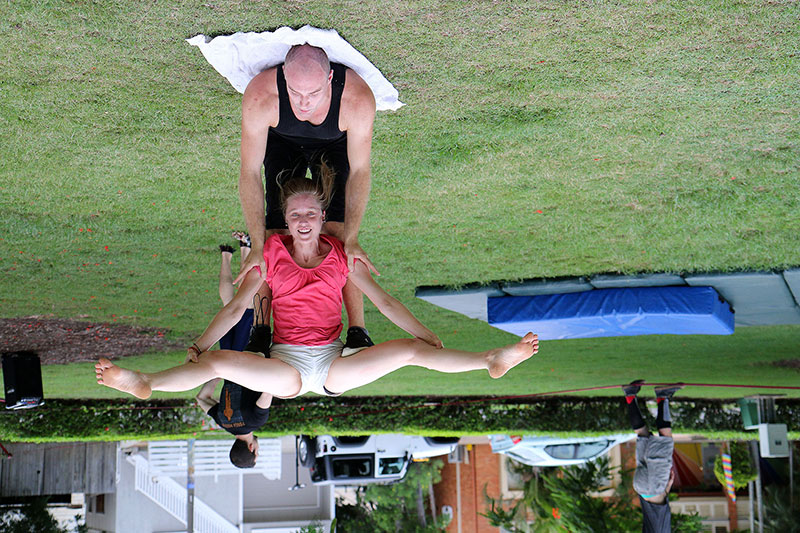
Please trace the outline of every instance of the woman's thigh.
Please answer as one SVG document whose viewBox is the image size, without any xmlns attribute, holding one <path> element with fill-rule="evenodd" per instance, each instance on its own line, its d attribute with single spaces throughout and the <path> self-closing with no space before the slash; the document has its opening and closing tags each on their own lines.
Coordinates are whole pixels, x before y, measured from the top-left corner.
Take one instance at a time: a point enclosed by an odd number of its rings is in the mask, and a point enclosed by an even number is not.
<svg viewBox="0 0 800 533">
<path fill-rule="evenodd" d="M 293 397 L 299 392 L 301 384 L 300 375 L 292 366 L 276 359 L 270 359 L 251 352 L 243 352 L 228 350 L 219 350 L 206 353 L 201 356 L 201 361 L 205 361 L 213 367 L 216 376 L 228 380 L 255 391 L 267 392 L 279 397 Z"/>
<path fill-rule="evenodd" d="M 330 391 L 334 393 L 341 393 L 370 383 L 400 368 L 409 365 L 414 353 L 416 343 L 422 342 L 414 339 L 400 339 L 382 343 L 368 348 L 348 357 L 340 357 L 331 364 L 325 386 Z"/>
</svg>

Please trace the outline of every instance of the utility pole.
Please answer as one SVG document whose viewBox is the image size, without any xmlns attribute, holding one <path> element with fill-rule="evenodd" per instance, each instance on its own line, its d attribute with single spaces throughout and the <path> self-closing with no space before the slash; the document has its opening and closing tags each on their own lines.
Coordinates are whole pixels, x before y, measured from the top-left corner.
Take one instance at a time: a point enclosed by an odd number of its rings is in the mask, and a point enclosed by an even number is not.
<svg viewBox="0 0 800 533">
<path fill-rule="evenodd" d="M 187 529 L 187 533 L 193 533 L 194 495 L 195 490 L 194 475 L 194 439 L 189 439 L 187 442 L 187 512 L 186 517 Z"/>
</svg>

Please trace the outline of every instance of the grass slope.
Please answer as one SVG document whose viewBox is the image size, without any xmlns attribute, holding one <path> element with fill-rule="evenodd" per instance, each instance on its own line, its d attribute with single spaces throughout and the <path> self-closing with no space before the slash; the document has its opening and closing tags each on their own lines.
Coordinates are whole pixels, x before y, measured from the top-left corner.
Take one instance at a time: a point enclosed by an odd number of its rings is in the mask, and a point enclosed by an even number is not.
<svg viewBox="0 0 800 533">
<path fill-rule="evenodd" d="M 200 32 L 209 35 L 309 24 L 335 28 L 389 77 L 407 105 L 397 112 L 377 115 L 373 148 L 373 190 L 360 239 L 380 269 L 382 285 L 405 302 L 450 345 L 473 350 L 513 341 L 511 336 L 412 299 L 414 286 L 605 272 L 694 271 L 784 268 L 800 265 L 800 207 L 798 3 L 785 1 L 619 3 L 519 2 L 255 2 L 239 3 L 88 1 L 3 2 L 0 41 L 0 312 L 4 316 L 47 314 L 170 328 L 177 339 L 198 334 L 219 306 L 216 294 L 217 244 L 243 223 L 236 192 L 240 97 L 184 39 Z M 690 381 L 780 383 L 797 379 L 797 373 L 765 366 L 761 362 L 798 356 L 799 327 L 741 328 L 733 337 L 613 339 L 543 343 L 540 358 L 495 383 L 482 376 L 440 376 L 410 369 L 360 392 L 373 394 L 502 393 L 579 387 L 643 377 Z M 87 365 L 45 368 L 47 389 L 52 396 L 106 395 L 86 377 Z M 368 324 L 378 340 L 399 334 L 370 308 Z M 137 357 L 131 362 L 155 369 L 181 358 L 178 354 Z M 711 389 L 702 394 L 725 396 L 729 392 Z"/>
</svg>

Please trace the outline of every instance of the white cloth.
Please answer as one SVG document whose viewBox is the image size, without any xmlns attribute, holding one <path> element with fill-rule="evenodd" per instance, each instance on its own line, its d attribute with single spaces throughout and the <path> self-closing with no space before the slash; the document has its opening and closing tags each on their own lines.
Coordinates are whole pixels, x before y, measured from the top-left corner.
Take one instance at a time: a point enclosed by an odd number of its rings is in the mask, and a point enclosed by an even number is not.
<svg viewBox="0 0 800 533">
<path fill-rule="evenodd" d="M 200 34 L 188 39 L 188 43 L 198 47 L 208 61 L 238 92 L 243 93 L 250 80 L 262 71 L 282 63 L 290 47 L 297 44 L 308 44 L 324 49 L 328 55 L 330 61 L 342 64 L 352 69 L 364 79 L 371 89 L 375 97 L 377 110 L 396 110 L 404 105 L 398 98 L 398 92 L 394 87 L 372 63 L 339 35 L 335 30 L 325 30 L 307 25 L 297 30 L 287 27 L 282 27 L 273 32 L 239 32 L 232 35 L 219 36 L 210 40 L 204 35 Z"/>
</svg>

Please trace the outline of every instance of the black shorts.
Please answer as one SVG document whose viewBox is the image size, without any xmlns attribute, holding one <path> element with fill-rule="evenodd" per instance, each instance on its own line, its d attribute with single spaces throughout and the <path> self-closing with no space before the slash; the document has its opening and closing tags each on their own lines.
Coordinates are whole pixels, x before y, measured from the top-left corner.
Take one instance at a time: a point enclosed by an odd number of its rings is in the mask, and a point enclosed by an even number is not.
<svg viewBox="0 0 800 533">
<path fill-rule="evenodd" d="M 309 168 L 313 180 L 318 180 L 322 161 L 332 168 L 335 174 L 334 189 L 330 204 L 326 210 L 326 221 L 344 222 L 345 204 L 345 187 L 350 168 L 347 153 L 347 140 L 345 135 L 342 139 L 323 145 L 309 146 L 299 145 L 269 130 L 264 163 L 265 169 L 266 229 L 284 229 L 286 225 L 280 206 L 280 190 L 277 184 L 277 179 L 284 181 L 296 176 L 305 177 Z"/>
<path fill-rule="evenodd" d="M 243 351 L 249 342 L 250 330 L 252 326 L 254 318 L 254 309 L 246 309 L 241 318 L 234 327 L 229 330 L 219 341 L 220 349 L 225 350 Z"/>
</svg>

